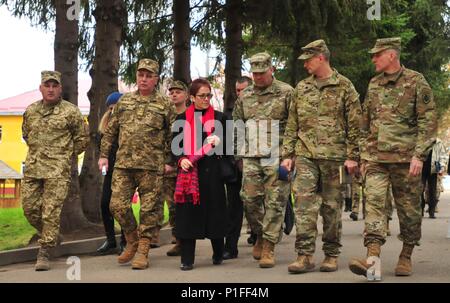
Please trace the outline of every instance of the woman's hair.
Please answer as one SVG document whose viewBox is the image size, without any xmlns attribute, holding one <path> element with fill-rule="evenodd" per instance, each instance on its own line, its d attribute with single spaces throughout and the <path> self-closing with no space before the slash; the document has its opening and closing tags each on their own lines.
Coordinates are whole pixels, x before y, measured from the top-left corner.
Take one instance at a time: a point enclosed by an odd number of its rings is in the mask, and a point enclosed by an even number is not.
<svg viewBox="0 0 450 303">
<path fill-rule="evenodd" d="M 200 89 L 200 88 L 204 86 L 208 88 L 209 88 L 210 91 L 212 91 L 210 83 L 205 79 L 199 78 L 192 81 L 189 92 L 191 96 L 195 96 Z"/>
<path fill-rule="evenodd" d="M 112 111 L 113 109 L 109 107 L 102 117 L 100 122 L 99 125 L 98 130 L 101 134 L 105 134 L 104 133 L 108 125 L 110 117 L 111 117 Z"/>
</svg>

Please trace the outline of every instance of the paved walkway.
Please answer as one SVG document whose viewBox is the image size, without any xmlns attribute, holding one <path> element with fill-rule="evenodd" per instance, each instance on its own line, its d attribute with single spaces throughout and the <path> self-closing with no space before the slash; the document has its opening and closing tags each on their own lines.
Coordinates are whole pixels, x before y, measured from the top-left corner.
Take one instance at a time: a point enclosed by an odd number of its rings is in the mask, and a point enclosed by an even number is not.
<svg viewBox="0 0 450 303">
<path fill-rule="evenodd" d="M 344 213 L 342 248 L 342 254 L 339 260 L 339 271 L 332 273 L 324 273 L 317 271 L 301 275 L 294 275 L 288 274 L 287 267 L 296 257 L 294 250 L 295 232 L 284 238 L 280 244 L 276 246 L 276 267 L 269 269 L 260 269 L 257 262 L 251 258 L 251 248 L 246 242 L 247 234 L 242 235 L 239 247 L 239 258 L 225 261 L 221 266 L 213 266 L 211 260 L 212 253 L 209 240 L 198 241 L 195 267 L 193 271 L 184 272 L 179 270 L 179 257 L 168 257 L 164 254 L 171 246 L 170 244 L 150 251 L 150 268 L 142 271 L 134 271 L 127 265 L 121 266 L 116 263 L 116 256 L 95 257 L 91 256 L 79 256 L 81 263 L 81 282 L 163 282 L 167 283 L 216 282 L 224 283 L 237 282 L 295 283 L 308 282 L 365 282 L 364 278 L 352 274 L 347 267 L 350 258 L 354 256 L 365 256 L 365 250 L 362 243 L 363 220 L 353 222 L 348 217 L 348 213 Z M 449 226 L 450 210 L 450 190 L 447 190 L 441 197 L 437 219 L 423 218 L 422 246 L 416 248 L 413 257 L 413 264 L 414 274 L 409 277 L 394 277 L 394 270 L 401 247 L 401 243 L 396 236 L 399 232 L 398 221 L 396 215 L 391 223 L 392 234 L 382 249 L 382 270 L 383 282 L 395 283 L 400 282 L 450 282 L 450 240 L 447 236 Z M 70 266 L 66 264 L 67 258 L 58 258 L 52 262 L 52 270 L 48 272 L 34 272 L 32 263 L 17 264 L 0 267 L 0 282 L 74 282 L 67 279 L 67 272 Z M 315 257 L 316 263 L 320 263 L 323 257 L 321 250 L 321 236 L 319 232 Z"/>
</svg>

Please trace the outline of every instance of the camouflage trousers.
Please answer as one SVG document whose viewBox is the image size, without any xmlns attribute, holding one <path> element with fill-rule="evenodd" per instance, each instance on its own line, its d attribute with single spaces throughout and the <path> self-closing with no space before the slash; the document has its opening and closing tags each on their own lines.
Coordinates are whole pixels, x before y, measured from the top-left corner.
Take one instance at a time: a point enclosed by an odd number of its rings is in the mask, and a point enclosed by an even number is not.
<svg viewBox="0 0 450 303">
<path fill-rule="evenodd" d="M 161 228 L 164 220 L 164 203 L 167 203 L 169 210 L 169 224 L 172 229 L 171 231 L 173 236 L 175 236 L 176 229 L 175 222 L 175 209 L 176 209 L 174 201 L 174 195 L 176 183 L 176 177 L 169 177 L 163 176 L 163 186 L 161 192 L 161 200 L 162 200 L 161 204 L 162 206 L 160 210 L 159 217 L 158 227 Z"/>
<path fill-rule="evenodd" d="M 400 232 L 399 239 L 406 244 L 419 245 L 419 241 L 421 237 L 421 224 L 422 218 L 420 197 L 422 190 L 421 176 L 409 177 L 409 163 L 380 163 L 368 162 L 366 165 L 366 211 L 365 226 L 366 234 L 363 242 L 366 247 L 368 243 L 377 242 L 384 245 L 386 238 L 385 224 L 389 210 L 386 209 L 386 202 L 390 182 L 392 185 L 392 193 L 400 224 Z"/>
<path fill-rule="evenodd" d="M 22 181 L 21 192 L 22 203 L 24 214 L 28 221 L 37 231 L 39 238 L 38 243 L 43 247 L 52 247 L 56 246 L 59 233 L 60 223 L 60 216 L 63 204 L 67 196 L 70 184 L 70 180 L 66 179 L 38 179 L 25 177 Z"/>
<path fill-rule="evenodd" d="M 364 183 L 361 178 L 356 178 L 354 182 L 352 184 L 352 202 L 353 200 L 352 212 L 357 213 L 359 213 L 359 207 L 361 200 L 365 205 L 365 192 L 364 187 L 365 189 Z M 386 195 L 386 204 L 385 202 L 386 210 L 386 215 L 388 220 L 392 220 L 393 210 L 393 201 L 392 190 L 392 186 L 389 182 L 389 188 Z"/>
<path fill-rule="evenodd" d="M 243 163 L 243 182 L 240 195 L 243 202 L 247 220 L 253 232 L 267 240 L 273 243 L 278 243 L 281 238 L 285 211 L 290 192 L 290 185 L 288 181 L 278 180 L 278 171 L 279 165 L 266 166 L 261 164 L 262 159 L 258 158 L 244 158 Z"/>
<path fill-rule="evenodd" d="M 322 248 L 325 254 L 329 256 L 337 256 L 340 254 L 342 227 L 342 209 L 343 203 L 342 186 L 339 179 L 339 166 L 343 165 L 342 161 L 322 160 L 316 160 L 299 157 L 296 160 L 297 177 L 296 175 L 293 185 L 293 190 L 295 197 L 296 237 L 295 247 L 296 251 L 299 255 L 313 255 L 315 251 L 315 245 L 317 234 L 317 221 L 319 213 L 323 219 L 323 232 L 322 241 L 324 242 Z"/>
<path fill-rule="evenodd" d="M 112 195 L 110 205 L 111 212 L 119 223 L 125 233 L 129 233 L 137 229 L 137 223 L 131 208 L 130 203 L 137 187 L 140 199 L 139 230 L 139 236 L 151 239 L 158 229 L 158 225 L 162 206 L 162 202 L 159 198 L 162 185 L 162 176 L 153 171 L 138 169 L 127 169 L 115 168 L 113 173 L 112 182 Z"/>
</svg>

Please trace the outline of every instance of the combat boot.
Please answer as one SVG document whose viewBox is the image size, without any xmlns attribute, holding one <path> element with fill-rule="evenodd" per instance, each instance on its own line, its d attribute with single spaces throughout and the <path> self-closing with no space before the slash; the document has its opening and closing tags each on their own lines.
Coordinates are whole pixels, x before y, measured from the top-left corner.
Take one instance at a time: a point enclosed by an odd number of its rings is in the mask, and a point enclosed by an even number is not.
<svg viewBox="0 0 450 303">
<path fill-rule="evenodd" d="M 403 246 L 397 265 L 395 269 L 395 275 L 398 276 L 410 276 L 412 273 L 412 265 L 411 258 L 412 252 L 414 248 L 414 245 L 412 245 L 404 243 Z"/>
<path fill-rule="evenodd" d="M 259 260 L 261 259 L 262 250 L 263 246 L 263 241 L 262 236 L 258 236 L 254 245 L 253 248 L 252 254 L 254 259 Z"/>
<path fill-rule="evenodd" d="M 288 271 L 295 274 L 302 273 L 310 272 L 314 270 L 315 266 L 312 255 L 298 255 L 297 260 L 289 265 L 288 267 Z"/>
<path fill-rule="evenodd" d="M 365 259 L 360 259 L 352 258 L 349 263 L 349 268 L 354 274 L 366 276 L 367 278 L 367 270 L 373 265 L 367 263 L 367 258 Z M 381 246 L 379 243 L 373 242 L 375 243 L 369 243 L 367 246 L 367 257 L 373 256 L 380 257 Z"/>
<path fill-rule="evenodd" d="M 338 260 L 338 258 L 334 256 L 330 256 L 326 255 L 320 267 L 320 271 L 323 272 L 332 272 L 337 271 L 338 267 L 337 258 Z"/>
<path fill-rule="evenodd" d="M 261 258 L 259 262 L 259 266 L 262 268 L 270 268 L 275 266 L 274 252 L 275 244 L 271 242 L 268 240 L 264 239 L 263 241 L 263 245 L 262 249 Z"/>
<path fill-rule="evenodd" d="M 167 256 L 180 256 L 181 254 L 181 242 L 180 240 L 176 240 L 176 244 L 168 251 L 166 252 Z"/>
<path fill-rule="evenodd" d="M 148 255 L 150 247 L 151 240 L 147 238 L 140 238 L 138 244 L 137 252 L 132 262 L 132 269 L 144 269 L 148 268 L 149 264 L 148 259 Z"/>
<path fill-rule="evenodd" d="M 118 258 L 118 263 L 123 264 L 131 261 L 135 255 L 138 247 L 138 234 L 136 229 L 135 231 L 128 233 L 124 234 L 127 242 L 125 249 L 122 253 Z"/>
<path fill-rule="evenodd" d="M 37 257 L 37 260 L 35 266 L 35 271 L 47 271 L 50 269 L 49 254 L 49 248 L 44 247 L 40 247 Z"/>
</svg>

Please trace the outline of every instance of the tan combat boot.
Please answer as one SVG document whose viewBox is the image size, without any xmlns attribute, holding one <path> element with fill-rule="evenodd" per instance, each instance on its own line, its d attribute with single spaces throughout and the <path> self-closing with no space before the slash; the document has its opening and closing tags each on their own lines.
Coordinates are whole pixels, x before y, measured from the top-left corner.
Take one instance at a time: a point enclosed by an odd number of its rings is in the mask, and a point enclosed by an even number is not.
<svg viewBox="0 0 450 303">
<path fill-rule="evenodd" d="M 298 255 L 297 260 L 292 263 L 288 266 L 288 271 L 295 274 L 302 273 L 310 272 L 314 270 L 315 266 L 312 255 Z"/>
<path fill-rule="evenodd" d="M 140 238 L 138 243 L 139 243 L 138 247 L 137 252 L 132 262 L 132 269 L 144 269 L 148 268 L 149 264 L 148 259 L 148 255 L 150 247 L 151 240 L 147 238 Z"/>
<path fill-rule="evenodd" d="M 129 233 L 125 233 L 125 236 L 127 243 L 125 248 L 121 255 L 118 258 L 118 263 L 123 264 L 131 261 L 136 253 L 138 246 L 138 235 L 137 230 L 134 231 Z"/>
<path fill-rule="evenodd" d="M 37 257 L 37 260 L 35 266 L 35 271 L 47 271 L 50 269 L 49 254 L 49 248 L 44 247 L 40 247 Z"/>
<path fill-rule="evenodd" d="M 373 265 L 367 263 L 367 258 L 365 259 L 360 259 L 352 258 L 349 263 L 349 268 L 354 274 L 366 276 L 367 278 L 367 270 Z M 367 257 L 373 256 L 380 257 L 381 246 L 379 243 L 373 242 L 375 243 L 369 243 L 367 246 Z"/>
<path fill-rule="evenodd" d="M 334 256 L 330 256 L 326 255 L 320 267 L 320 271 L 323 272 L 332 272 L 337 271 L 338 267 L 337 258 L 338 260 L 338 258 Z"/>
<path fill-rule="evenodd" d="M 412 252 L 414 248 L 414 245 L 406 244 L 404 242 L 403 246 L 397 265 L 395 269 L 395 275 L 398 276 L 410 276 L 412 273 L 412 265 L 411 258 Z"/>
<path fill-rule="evenodd" d="M 275 244 L 271 242 L 268 240 L 264 239 L 263 241 L 263 245 L 262 249 L 261 258 L 259 262 L 259 266 L 262 268 L 270 268 L 275 266 L 274 252 Z"/>
<path fill-rule="evenodd" d="M 176 240 L 176 244 L 168 251 L 166 252 L 167 256 L 180 256 L 181 254 L 181 242 L 180 240 Z"/>
<path fill-rule="evenodd" d="M 263 241 L 262 236 L 258 236 L 256 242 L 253 247 L 253 251 L 252 254 L 254 259 L 259 260 L 261 259 L 261 255 L 263 246 Z"/>
</svg>

